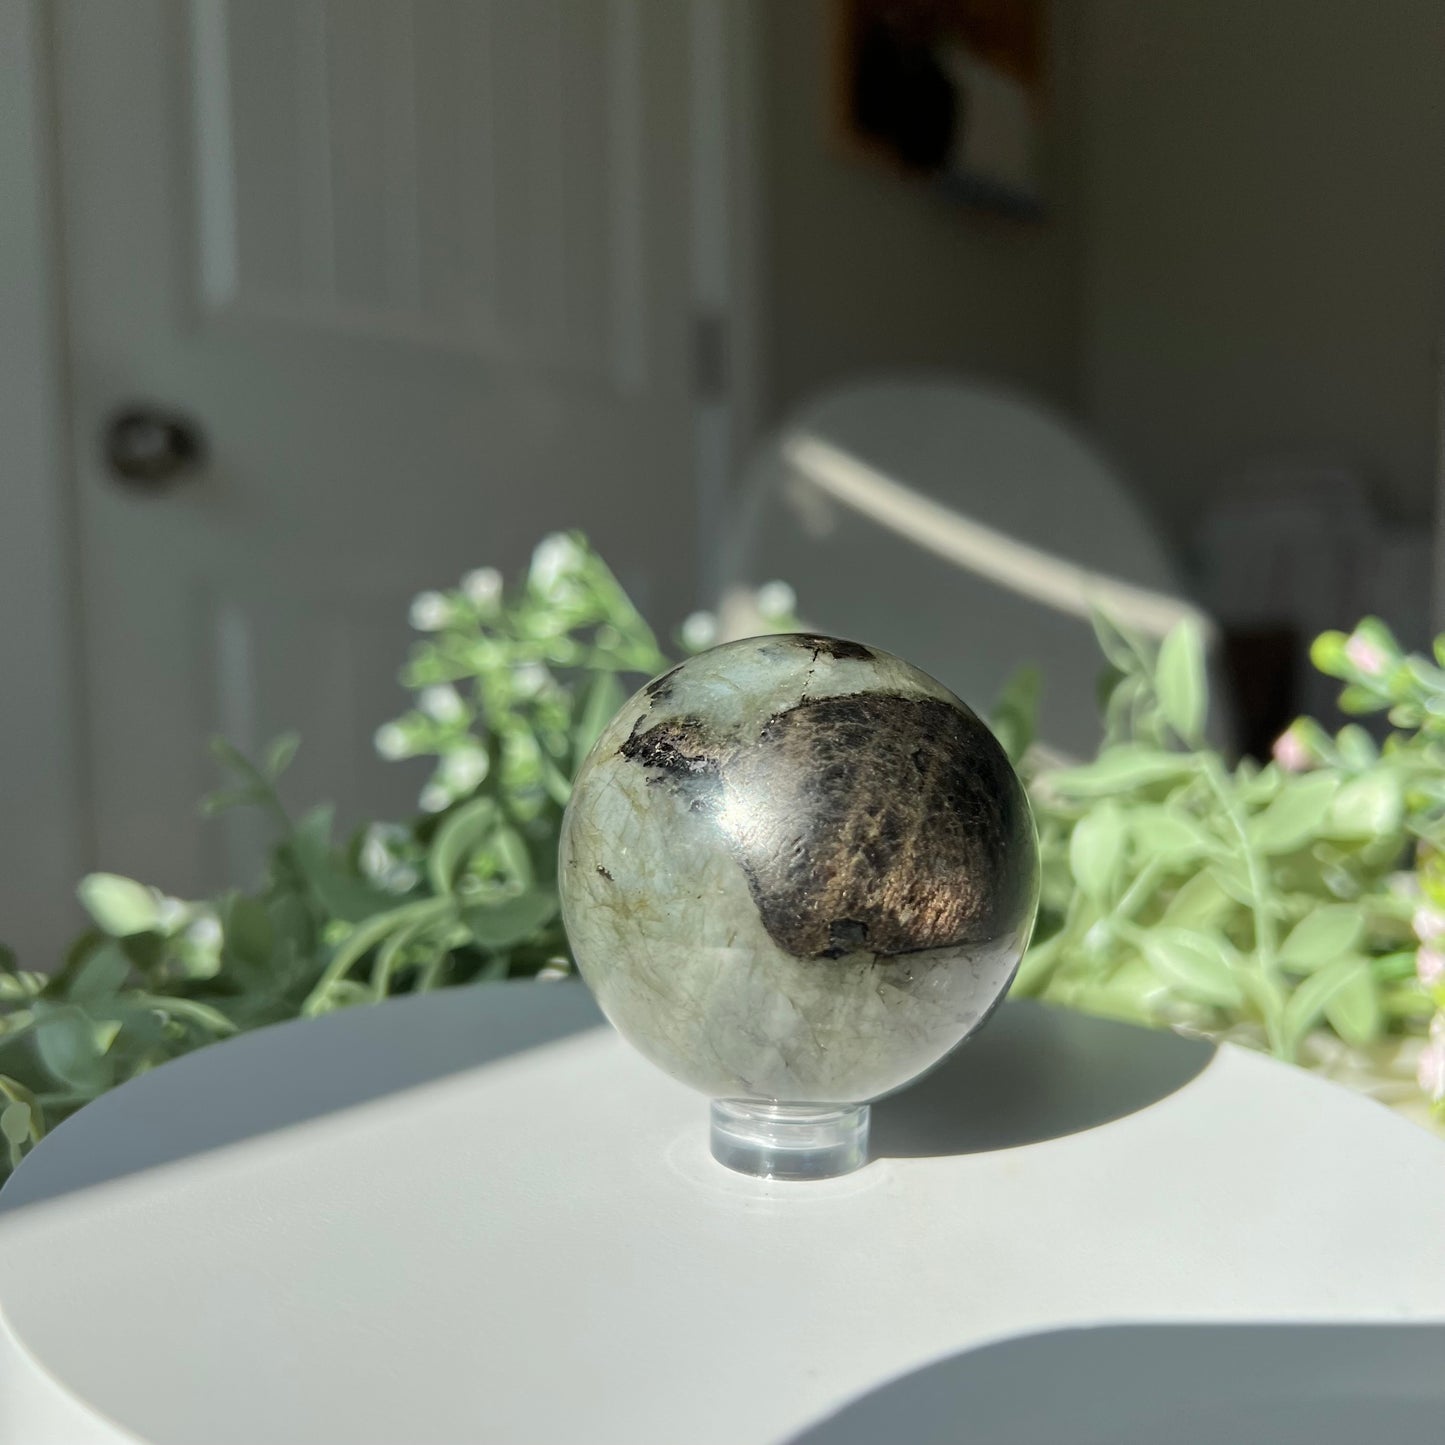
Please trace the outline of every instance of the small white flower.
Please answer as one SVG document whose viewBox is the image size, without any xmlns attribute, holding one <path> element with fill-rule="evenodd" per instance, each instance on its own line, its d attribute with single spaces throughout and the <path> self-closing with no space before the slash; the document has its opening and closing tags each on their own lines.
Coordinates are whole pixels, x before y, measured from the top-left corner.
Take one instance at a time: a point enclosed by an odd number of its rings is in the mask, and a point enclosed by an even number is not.
<svg viewBox="0 0 1445 1445">
<path fill-rule="evenodd" d="M 442 811 L 450 805 L 453 800 L 453 795 L 447 787 L 438 782 L 432 782 L 422 789 L 419 799 L 419 805 L 425 811 L 434 813 Z"/>
<path fill-rule="evenodd" d="M 575 571 L 583 559 L 582 551 L 573 538 L 564 533 L 553 533 L 542 539 L 534 551 L 529 573 L 529 580 L 533 587 L 546 596 L 552 595 L 561 581 Z"/>
<path fill-rule="evenodd" d="M 559 958 L 554 958 L 548 960 L 539 970 L 535 978 L 540 981 L 549 981 L 571 977 L 571 971 L 565 959 Z"/>
<path fill-rule="evenodd" d="M 708 648 L 716 641 L 718 629 L 717 619 L 711 612 L 697 611 L 687 617 L 681 626 L 681 638 L 684 644 L 689 650 L 698 651 Z"/>
<path fill-rule="evenodd" d="M 479 747 L 464 747 L 448 753 L 442 761 L 441 770 L 446 785 L 454 796 L 460 796 L 471 791 L 487 776 L 489 765 L 487 753 Z"/>
<path fill-rule="evenodd" d="M 376 828 L 369 829 L 360 849 L 358 861 L 363 874 L 371 881 L 378 881 L 392 865 L 391 855 L 383 837 L 379 835 Z"/>
<path fill-rule="evenodd" d="M 379 728 L 376 732 L 373 740 L 376 751 L 381 757 L 391 760 L 401 759 L 409 755 L 410 747 L 407 735 L 404 729 L 397 723 L 388 723 Z"/>
<path fill-rule="evenodd" d="M 543 665 L 534 662 L 522 664 L 513 669 L 512 678 L 514 687 L 519 697 L 525 698 L 534 697 L 543 691 L 551 682 L 551 675 Z"/>
<path fill-rule="evenodd" d="M 187 905 L 180 899 L 166 895 L 157 895 L 157 922 L 161 931 L 169 935 L 186 920 L 189 911 Z"/>
<path fill-rule="evenodd" d="M 1445 936 L 1445 915 L 1431 906 L 1422 905 L 1413 912 L 1412 919 L 1412 927 L 1416 937 L 1424 943 L 1431 943 Z"/>
<path fill-rule="evenodd" d="M 482 567 L 469 572 L 462 578 L 461 587 L 464 594 L 472 604 L 480 609 L 488 608 L 500 599 L 503 587 L 503 579 L 499 570 L 493 567 Z"/>
<path fill-rule="evenodd" d="M 217 918 L 211 915 L 203 915 L 191 923 L 185 931 L 185 936 L 188 941 L 201 948 L 209 950 L 219 948 L 222 941 L 222 928 Z"/>
<path fill-rule="evenodd" d="M 1420 1055 L 1417 1068 L 1417 1078 L 1420 1087 L 1433 1102 L 1445 1101 L 1445 1034 L 1433 1038 Z"/>
<path fill-rule="evenodd" d="M 454 686 L 448 684 L 425 687 L 419 695 L 418 703 L 420 710 L 437 721 L 447 723 L 458 721 L 465 716 L 466 710 L 463 700 Z"/>
<path fill-rule="evenodd" d="M 397 894 L 405 894 L 416 886 L 420 877 L 418 870 L 409 864 L 397 863 L 385 871 L 378 881 L 386 891 Z"/>
<path fill-rule="evenodd" d="M 755 600 L 757 608 L 764 618 L 771 619 L 792 615 L 796 607 L 797 599 L 794 589 L 788 584 L 780 580 L 774 580 L 763 585 L 757 591 Z"/>
<path fill-rule="evenodd" d="M 420 631 L 436 631 L 444 628 L 451 619 L 452 609 L 446 598 L 438 591 L 424 591 L 414 598 L 410 608 L 409 616 L 412 627 Z"/>
</svg>

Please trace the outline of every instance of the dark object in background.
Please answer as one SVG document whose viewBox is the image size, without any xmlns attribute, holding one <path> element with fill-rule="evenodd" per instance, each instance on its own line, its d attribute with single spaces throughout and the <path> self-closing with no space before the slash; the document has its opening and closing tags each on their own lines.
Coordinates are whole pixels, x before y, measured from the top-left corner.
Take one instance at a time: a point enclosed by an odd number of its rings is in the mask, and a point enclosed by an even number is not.
<svg viewBox="0 0 1445 1445">
<path fill-rule="evenodd" d="M 905 167 L 928 172 L 942 170 L 948 158 L 964 97 L 957 95 L 925 38 L 874 17 L 860 39 L 853 80 L 852 120 L 859 132 L 885 144 Z"/>
<path fill-rule="evenodd" d="M 1281 626 L 1226 629 L 1223 640 L 1223 660 L 1235 700 L 1238 751 L 1265 763 L 1270 760 L 1273 743 L 1301 711 L 1297 687 L 1298 663 L 1306 645 L 1297 629 Z"/>
<path fill-rule="evenodd" d="M 1044 0 L 835 0 L 835 131 L 846 148 L 928 183 L 971 205 L 1014 216 L 1036 218 L 1041 215 L 1040 136 L 1045 105 L 1047 44 Z"/>
</svg>

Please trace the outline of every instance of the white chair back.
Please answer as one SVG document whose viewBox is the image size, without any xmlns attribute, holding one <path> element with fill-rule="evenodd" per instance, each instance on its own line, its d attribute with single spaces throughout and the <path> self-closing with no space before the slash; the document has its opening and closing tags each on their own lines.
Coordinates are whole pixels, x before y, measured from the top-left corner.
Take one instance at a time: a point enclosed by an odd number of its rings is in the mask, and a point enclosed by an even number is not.
<svg viewBox="0 0 1445 1445">
<path fill-rule="evenodd" d="M 1163 543 L 1111 466 L 1068 423 L 1035 402 L 991 386 L 936 376 L 884 378 L 840 387 L 805 405 L 757 454 L 746 477 L 746 495 L 726 566 L 722 627 L 732 637 L 758 630 L 749 600 L 756 586 L 776 577 L 794 586 L 807 624 L 898 653 L 939 677 L 983 715 L 1017 667 L 1032 662 L 1044 672 L 1039 737 L 1061 751 L 1088 756 L 1099 741 L 1097 681 L 1103 666 L 1088 617 L 1095 605 L 1157 640 L 1182 616 L 1198 614 Z"/>
</svg>

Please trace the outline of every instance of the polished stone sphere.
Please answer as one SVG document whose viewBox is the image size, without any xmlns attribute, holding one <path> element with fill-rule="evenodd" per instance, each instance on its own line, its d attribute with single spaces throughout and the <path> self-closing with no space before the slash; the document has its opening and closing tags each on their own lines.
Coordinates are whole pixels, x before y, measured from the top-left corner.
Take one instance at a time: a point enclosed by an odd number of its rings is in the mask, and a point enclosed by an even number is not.
<svg viewBox="0 0 1445 1445">
<path fill-rule="evenodd" d="M 1038 851 L 1027 797 L 1002 748 L 977 716 L 933 678 L 892 655 L 831 637 L 796 634 L 743 639 L 698 655 L 644 686 L 605 729 L 580 770 L 563 823 L 560 860 L 563 913 L 578 967 L 610 1020 L 635 1047 L 669 1074 L 713 1097 L 804 1104 L 863 1102 L 896 1089 L 932 1066 L 985 1019 L 1007 989 L 1030 935 L 1038 893 Z"/>
</svg>

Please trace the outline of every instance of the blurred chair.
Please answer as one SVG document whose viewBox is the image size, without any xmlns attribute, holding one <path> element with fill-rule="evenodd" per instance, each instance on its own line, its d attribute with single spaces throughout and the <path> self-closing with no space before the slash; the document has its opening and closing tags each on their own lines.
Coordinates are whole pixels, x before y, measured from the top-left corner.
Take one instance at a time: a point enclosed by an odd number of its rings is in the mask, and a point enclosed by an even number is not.
<svg viewBox="0 0 1445 1445">
<path fill-rule="evenodd" d="M 760 449 L 747 472 L 745 495 L 725 564 L 721 624 L 724 637 L 759 631 L 752 595 L 757 585 L 778 577 L 794 586 L 807 625 L 893 650 L 939 677 L 983 715 L 1019 666 L 1034 663 L 1044 674 L 1039 733 L 1041 741 L 1068 754 L 1091 756 L 1100 735 L 1096 690 L 1103 663 L 1088 620 L 1093 606 L 1157 641 L 1183 616 L 1204 617 L 1188 598 L 1179 570 L 1117 473 L 1067 422 L 1032 400 L 987 385 L 941 376 L 899 376 L 859 382 L 825 393 L 804 406 Z"/>
<path fill-rule="evenodd" d="M 1197 570 L 1202 598 L 1237 646 L 1248 643 L 1260 647 L 1274 673 L 1271 691 L 1280 691 L 1279 704 L 1262 719 L 1263 730 L 1278 729 L 1303 712 L 1336 727 L 1346 720 L 1335 704 L 1341 684 L 1317 671 L 1309 662 L 1308 645 L 1315 635 L 1328 628 L 1351 629 L 1360 617 L 1371 614 L 1384 618 L 1407 648 L 1429 651 L 1432 630 L 1430 613 L 1434 539 L 1430 528 L 1388 517 L 1375 502 L 1369 474 L 1346 457 L 1266 454 L 1214 482 L 1197 531 Z M 1246 693 L 1241 684 L 1241 709 L 1250 733 L 1261 730 L 1252 714 L 1272 699 Z"/>
</svg>

